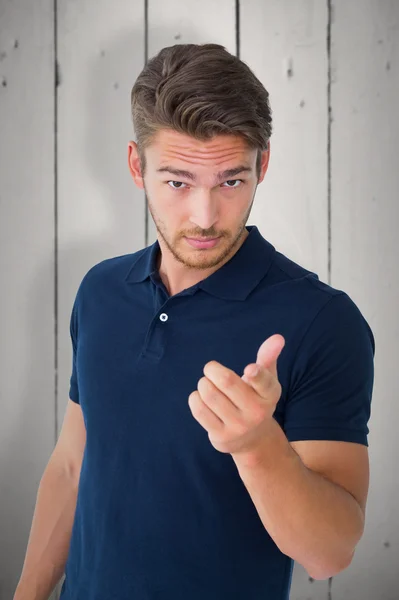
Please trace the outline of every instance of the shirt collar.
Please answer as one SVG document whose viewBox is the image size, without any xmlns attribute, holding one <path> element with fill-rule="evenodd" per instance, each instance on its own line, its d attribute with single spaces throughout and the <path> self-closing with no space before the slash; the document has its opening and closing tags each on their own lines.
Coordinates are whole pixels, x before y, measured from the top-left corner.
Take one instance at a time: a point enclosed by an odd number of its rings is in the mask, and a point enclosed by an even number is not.
<svg viewBox="0 0 399 600">
<path fill-rule="evenodd" d="M 213 295 L 226 300 L 245 300 L 249 294 L 266 274 L 272 262 L 275 252 L 275 247 L 263 237 L 255 225 L 246 226 L 249 233 L 241 246 L 231 259 L 215 272 L 189 289 L 194 293 L 197 289 L 201 289 Z M 153 244 L 147 247 L 130 267 L 125 279 L 129 283 L 141 283 L 156 272 L 157 255 L 160 250 L 159 243 L 157 239 Z"/>
</svg>

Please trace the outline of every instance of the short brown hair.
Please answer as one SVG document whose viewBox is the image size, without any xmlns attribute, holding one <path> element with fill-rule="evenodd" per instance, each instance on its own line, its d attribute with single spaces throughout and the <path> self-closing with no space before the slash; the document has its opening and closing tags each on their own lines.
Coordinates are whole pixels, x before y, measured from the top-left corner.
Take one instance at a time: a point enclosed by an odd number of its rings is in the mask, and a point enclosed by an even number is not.
<svg viewBox="0 0 399 600">
<path fill-rule="evenodd" d="M 228 52 L 224 46 L 213 43 L 203 44 L 178 44 L 161 49 L 159 53 L 148 61 L 136 80 L 131 91 L 131 107 L 133 124 L 143 176 L 146 168 L 144 151 L 159 129 L 170 129 L 190 135 L 201 141 L 208 140 L 219 134 L 230 134 L 242 136 L 251 148 L 258 149 L 256 168 L 259 179 L 261 160 L 261 151 L 266 149 L 272 132 L 272 119 L 268 92 L 260 81 L 243 61 Z"/>
</svg>

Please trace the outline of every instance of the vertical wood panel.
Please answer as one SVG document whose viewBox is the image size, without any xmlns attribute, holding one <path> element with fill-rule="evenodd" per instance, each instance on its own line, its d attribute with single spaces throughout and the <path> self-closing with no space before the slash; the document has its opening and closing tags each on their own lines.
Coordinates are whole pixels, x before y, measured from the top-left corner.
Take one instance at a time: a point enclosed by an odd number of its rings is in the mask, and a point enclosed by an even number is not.
<svg viewBox="0 0 399 600">
<path fill-rule="evenodd" d="M 282 252 L 305 267 L 316 272 L 326 282 L 328 278 L 327 263 L 328 238 L 327 205 L 327 58 L 326 46 L 327 14 L 326 3 L 309 0 L 270 0 L 266 2 L 248 0 L 241 3 L 241 57 L 250 66 L 269 92 L 274 121 L 269 166 L 265 179 L 259 187 L 251 216 L 266 237 Z"/>
<path fill-rule="evenodd" d="M 365 533 L 360 543 L 351 566 L 334 581 L 333 598 L 353 598 L 365 600 L 386 599 L 398 598 L 398 567 L 399 524 L 397 514 L 399 487 L 397 472 L 398 443 L 397 424 L 399 416 L 397 386 L 397 357 L 399 288 L 398 267 L 399 252 L 396 231 L 399 222 L 397 144 L 399 137 L 399 122 L 397 112 L 399 77 L 399 2 L 359 0 L 351 2 L 333 2 L 334 14 L 332 34 L 332 283 L 348 291 L 358 305 L 374 332 L 376 341 L 375 378 L 369 441 L 371 479 Z"/>
<path fill-rule="evenodd" d="M 270 0 L 266 2 L 247 0 L 241 3 L 241 57 L 251 68 L 269 92 L 273 118 L 273 128 L 269 166 L 265 179 L 259 187 L 249 222 L 255 223 L 266 238 L 288 257 L 318 274 L 320 279 L 328 283 L 328 252 L 327 105 L 327 76 L 328 70 L 326 44 L 327 20 L 327 3 L 308 0 Z M 303 566 L 295 562 L 291 592 L 291 600 L 327 600 L 329 581 L 311 581 Z"/>
<path fill-rule="evenodd" d="M 0 598 L 5 600 L 12 597 L 21 573 L 39 482 L 55 441 L 54 382 L 54 133 L 53 19 L 52 0 L 38 0 L 33 3 L 21 0 L 1 2 L 0 11 L 0 271 L 1 286 L 0 315 L 0 499 Z"/>
<path fill-rule="evenodd" d="M 58 236 L 59 258 L 58 266 L 59 346 L 58 424 L 60 428 L 67 404 L 72 366 L 72 349 L 69 331 L 69 321 L 73 302 L 82 277 L 94 265 L 104 259 L 135 252 L 144 246 L 145 232 L 145 195 L 136 187 L 128 169 L 127 146 L 129 140 L 134 139 L 130 105 L 130 94 L 134 81 L 144 65 L 144 3 L 138 0 L 116 0 L 111 3 L 105 0 L 69 0 L 58 4 L 58 54 L 60 77 L 58 92 L 58 176 L 59 222 Z M 57 588 L 59 594 L 63 580 Z"/>
<path fill-rule="evenodd" d="M 144 20 L 142 3 L 128 0 L 117 0 L 110 5 L 108 1 L 71 0 L 59 4 L 58 16 L 58 54 L 60 70 L 60 84 L 58 90 L 58 120 L 59 276 L 59 355 L 60 373 L 59 394 L 60 424 L 66 407 L 72 363 L 72 350 L 69 332 L 69 322 L 72 305 L 80 281 L 89 268 L 104 259 L 136 251 L 144 246 L 144 194 L 135 185 L 128 170 L 127 145 L 133 134 L 130 113 L 130 93 L 133 83 L 144 63 Z"/>
</svg>

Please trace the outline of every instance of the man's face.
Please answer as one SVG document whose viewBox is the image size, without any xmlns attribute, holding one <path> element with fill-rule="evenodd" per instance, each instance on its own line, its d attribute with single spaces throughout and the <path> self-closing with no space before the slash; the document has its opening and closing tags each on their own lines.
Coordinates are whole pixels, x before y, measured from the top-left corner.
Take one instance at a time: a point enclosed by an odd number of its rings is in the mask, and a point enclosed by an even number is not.
<svg viewBox="0 0 399 600">
<path fill-rule="evenodd" d="M 260 178 L 256 177 L 256 162 L 257 150 L 249 148 L 241 136 L 219 135 L 209 141 L 201 142 L 190 136 L 172 130 L 162 129 L 146 150 L 146 170 L 143 178 L 135 142 L 129 142 L 129 167 L 137 186 L 145 189 L 151 214 L 160 237 L 161 246 L 165 245 L 178 262 L 191 269 L 209 269 L 220 264 L 247 235 L 245 227 L 251 210 L 257 185 L 263 180 L 269 159 L 269 151 L 263 151 Z M 186 238 L 220 238 L 214 247 L 193 247 Z M 240 167 L 240 172 L 222 173 L 218 181 L 218 173 Z M 193 175 L 178 173 L 172 170 L 183 170 Z"/>
</svg>

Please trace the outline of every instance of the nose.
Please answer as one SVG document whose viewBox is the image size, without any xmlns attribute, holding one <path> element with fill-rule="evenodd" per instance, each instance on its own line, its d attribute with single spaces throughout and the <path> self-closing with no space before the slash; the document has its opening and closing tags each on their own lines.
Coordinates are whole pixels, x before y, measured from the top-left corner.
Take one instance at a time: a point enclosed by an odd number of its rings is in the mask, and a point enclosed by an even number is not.
<svg viewBox="0 0 399 600">
<path fill-rule="evenodd" d="M 192 200 L 190 222 L 194 225 L 204 230 L 207 230 L 211 228 L 217 223 L 219 210 L 216 198 L 212 198 L 210 193 L 205 191 L 199 191 Z"/>
</svg>

